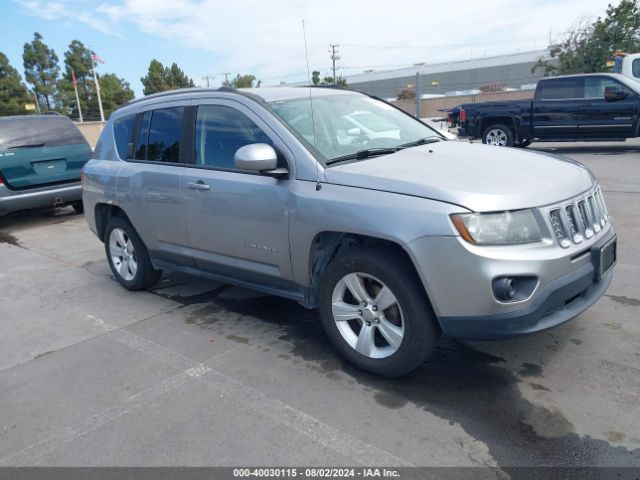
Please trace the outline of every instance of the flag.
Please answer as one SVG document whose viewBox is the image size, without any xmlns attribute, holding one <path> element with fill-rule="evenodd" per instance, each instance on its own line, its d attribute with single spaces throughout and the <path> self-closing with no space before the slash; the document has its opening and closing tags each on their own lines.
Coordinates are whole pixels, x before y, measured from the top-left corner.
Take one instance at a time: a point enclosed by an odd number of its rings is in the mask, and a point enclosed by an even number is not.
<svg viewBox="0 0 640 480">
<path fill-rule="evenodd" d="M 77 78 L 76 78 L 74 70 L 72 68 L 71 72 L 71 76 L 72 82 L 73 85 L 77 85 Z"/>
<path fill-rule="evenodd" d="M 92 61 L 103 64 L 105 63 L 103 59 L 95 53 L 92 52 L 91 57 Z"/>
</svg>

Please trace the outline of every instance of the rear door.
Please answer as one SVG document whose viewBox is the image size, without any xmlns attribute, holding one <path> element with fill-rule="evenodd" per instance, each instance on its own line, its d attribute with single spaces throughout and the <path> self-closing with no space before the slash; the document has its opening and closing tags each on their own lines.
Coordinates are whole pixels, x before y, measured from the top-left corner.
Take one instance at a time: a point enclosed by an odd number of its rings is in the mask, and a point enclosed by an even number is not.
<svg viewBox="0 0 640 480">
<path fill-rule="evenodd" d="M 193 267 L 194 263 L 188 253 L 188 241 L 180 188 L 181 177 L 186 159 L 184 140 L 185 131 L 184 117 L 189 107 L 179 104 L 164 104 L 152 110 L 148 110 L 138 114 L 133 141 L 127 139 L 127 135 L 116 135 L 119 156 L 124 149 L 128 157 L 119 172 L 117 182 L 117 200 L 128 216 L 147 247 L 152 258 L 174 264 Z M 118 133 L 120 128 L 125 129 L 130 120 L 125 117 L 114 121 L 114 132 Z M 131 147 L 124 147 L 128 140 L 132 143 Z"/>
<path fill-rule="evenodd" d="M 0 173 L 9 187 L 15 189 L 24 189 L 40 187 L 48 185 L 79 181 L 81 169 L 91 156 L 92 151 L 81 132 L 67 117 L 55 115 L 36 115 L 25 117 L 6 117 L 0 120 Z"/>
<path fill-rule="evenodd" d="M 638 114 L 638 95 L 630 89 L 613 78 L 605 76 L 591 76 L 585 77 L 584 94 L 585 98 L 580 123 L 580 133 L 594 137 L 609 137 L 624 138 L 633 136 L 634 120 Z M 604 92 L 607 87 L 626 92 L 627 97 L 623 99 L 614 101 L 605 101 Z"/>
<path fill-rule="evenodd" d="M 583 81 L 581 77 L 568 77 L 555 79 L 541 80 L 538 86 L 532 108 L 532 116 L 533 136 L 537 138 L 570 138 L 578 135 L 578 130 L 583 100 Z"/>
</svg>

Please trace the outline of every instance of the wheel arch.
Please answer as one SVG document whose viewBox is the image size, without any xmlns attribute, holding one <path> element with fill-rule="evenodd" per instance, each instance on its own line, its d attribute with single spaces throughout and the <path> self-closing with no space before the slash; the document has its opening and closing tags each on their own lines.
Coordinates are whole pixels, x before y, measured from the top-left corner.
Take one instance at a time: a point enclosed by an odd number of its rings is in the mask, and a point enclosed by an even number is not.
<svg viewBox="0 0 640 480">
<path fill-rule="evenodd" d="M 107 225 L 111 219 L 117 216 L 123 218 L 131 223 L 129 218 L 122 208 L 113 204 L 103 203 L 97 203 L 94 208 L 95 222 L 98 237 L 103 243 Z"/>
<path fill-rule="evenodd" d="M 428 302 L 433 309 L 432 303 L 421 276 L 416 268 L 412 257 L 405 247 L 395 241 L 383 238 L 362 234 L 334 231 L 324 231 L 315 235 L 311 243 L 308 261 L 308 270 L 309 280 L 306 298 L 308 308 L 315 308 L 318 304 L 317 293 L 320 279 L 327 266 L 340 254 L 353 248 L 372 247 L 376 246 L 383 247 L 402 256 L 408 262 L 421 285 Z"/>
<path fill-rule="evenodd" d="M 480 124 L 480 136 L 483 137 L 486 131 L 490 126 L 495 125 L 504 125 L 510 128 L 515 140 L 517 130 L 515 121 L 512 116 L 505 115 L 503 116 L 494 116 L 483 118 Z"/>
</svg>

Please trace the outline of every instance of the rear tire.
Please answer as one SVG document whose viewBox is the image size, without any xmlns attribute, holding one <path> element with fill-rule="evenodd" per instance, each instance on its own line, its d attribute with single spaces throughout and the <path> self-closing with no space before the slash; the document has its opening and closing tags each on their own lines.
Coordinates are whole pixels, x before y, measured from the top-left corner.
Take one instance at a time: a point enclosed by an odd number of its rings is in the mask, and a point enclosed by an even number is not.
<svg viewBox="0 0 640 480">
<path fill-rule="evenodd" d="M 514 146 L 517 148 L 525 148 L 531 144 L 532 142 L 533 141 L 529 139 L 525 139 L 522 141 L 514 143 Z"/>
<path fill-rule="evenodd" d="M 147 289 L 154 285 L 160 278 L 162 271 L 154 269 L 146 247 L 129 221 L 121 217 L 117 216 L 111 218 L 105 231 L 104 242 L 107 259 L 115 278 L 124 288 L 134 291 Z"/>
<path fill-rule="evenodd" d="M 329 339 L 342 357 L 362 370 L 388 377 L 402 376 L 419 367 L 433 352 L 441 333 L 423 286 L 411 263 L 402 254 L 377 247 L 348 251 L 340 255 L 327 266 L 320 281 L 319 294 L 319 307 L 321 320 Z"/>
<path fill-rule="evenodd" d="M 82 201 L 75 201 L 77 202 L 73 202 L 71 205 L 76 212 L 76 213 L 81 214 L 85 213 L 84 212 L 84 206 Z"/>
<path fill-rule="evenodd" d="M 514 144 L 513 134 L 511 130 L 508 126 L 501 124 L 493 124 L 488 127 L 485 130 L 482 137 L 482 143 L 484 144 L 505 147 L 512 147 Z"/>
</svg>

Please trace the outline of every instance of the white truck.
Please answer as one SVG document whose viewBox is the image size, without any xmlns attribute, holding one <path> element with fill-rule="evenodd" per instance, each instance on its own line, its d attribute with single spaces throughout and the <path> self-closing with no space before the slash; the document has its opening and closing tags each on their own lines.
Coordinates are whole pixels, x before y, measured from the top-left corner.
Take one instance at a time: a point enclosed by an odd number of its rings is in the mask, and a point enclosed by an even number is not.
<svg viewBox="0 0 640 480">
<path fill-rule="evenodd" d="M 619 53 L 614 57 L 613 73 L 618 73 L 637 81 L 640 82 L 640 53 L 630 54 Z"/>
</svg>

